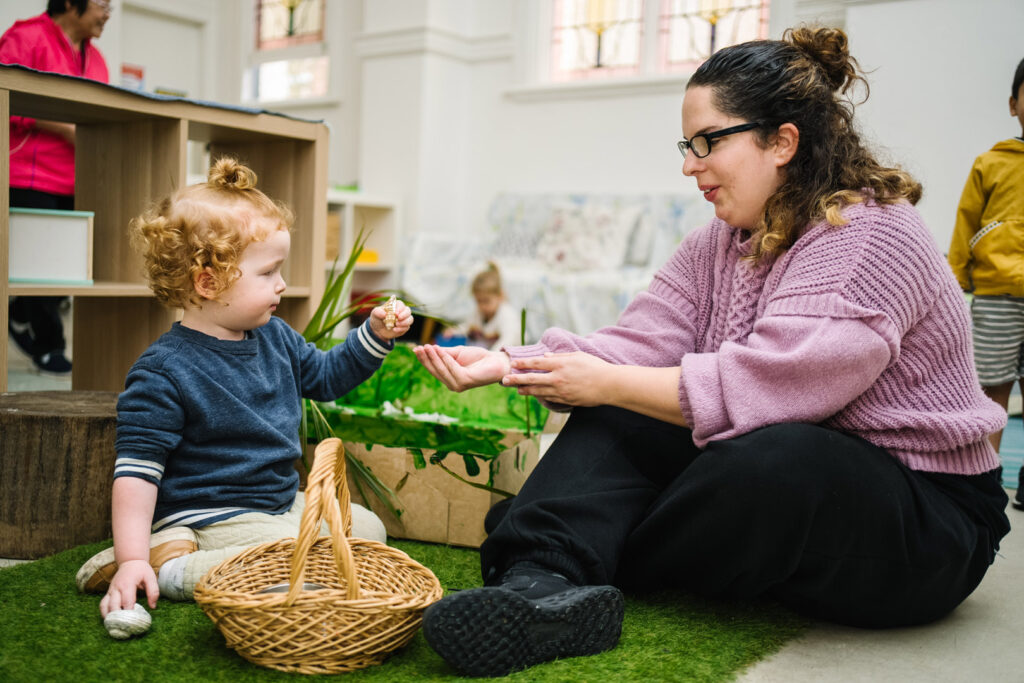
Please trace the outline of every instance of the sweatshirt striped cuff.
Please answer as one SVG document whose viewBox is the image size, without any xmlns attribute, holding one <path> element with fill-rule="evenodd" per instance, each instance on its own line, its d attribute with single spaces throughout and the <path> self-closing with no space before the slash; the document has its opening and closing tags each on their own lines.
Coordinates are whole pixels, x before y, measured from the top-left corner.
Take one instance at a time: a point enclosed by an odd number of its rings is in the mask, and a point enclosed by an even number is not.
<svg viewBox="0 0 1024 683">
<path fill-rule="evenodd" d="M 115 461 L 114 478 L 122 476 L 131 476 L 144 479 L 153 483 L 159 485 L 162 479 L 164 472 L 164 467 L 159 463 L 152 460 L 122 456 L 118 456 Z"/>
<path fill-rule="evenodd" d="M 384 359 L 394 345 L 394 341 L 384 341 L 374 335 L 369 326 L 369 321 L 365 321 L 357 330 L 357 338 L 363 347 L 373 356 L 379 359 Z"/>
</svg>

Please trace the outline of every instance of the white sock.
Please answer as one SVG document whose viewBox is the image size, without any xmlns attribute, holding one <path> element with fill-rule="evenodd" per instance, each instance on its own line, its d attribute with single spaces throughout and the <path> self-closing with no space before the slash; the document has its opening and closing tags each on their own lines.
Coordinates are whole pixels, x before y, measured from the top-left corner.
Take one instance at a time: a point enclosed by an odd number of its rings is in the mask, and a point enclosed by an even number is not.
<svg viewBox="0 0 1024 683">
<path fill-rule="evenodd" d="M 187 599 L 184 593 L 184 574 L 189 554 L 185 554 L 167 561 L 161 566 L 158 575 L 158 584 L 161 597 L 177 601 L 183 601 Z"/>
</svg>

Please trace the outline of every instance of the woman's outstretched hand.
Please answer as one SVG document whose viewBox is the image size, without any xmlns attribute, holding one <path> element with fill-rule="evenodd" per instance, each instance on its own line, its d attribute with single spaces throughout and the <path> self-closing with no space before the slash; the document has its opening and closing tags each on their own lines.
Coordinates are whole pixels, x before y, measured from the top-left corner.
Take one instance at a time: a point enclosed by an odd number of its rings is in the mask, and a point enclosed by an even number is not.
<svg viewBox="0 0 1024 683">
<path fill-rule="evenodd" d="M 544 400 L 565 405 L 586 407 L 612 403 L 613 396 L 609 395 L 610 372 L 616 367 L 593 355 L 582 352 L 549 353 L 542 356 L 516 359 L 511 366 L 519 372 L 505 376 L 502 382 L 507 386 L 515 386 L 520 394 L 531 395 Z"/>
<path fill-rule="evenodd" d="M 498 382 L 510 372 L 510 360 L 507 354 L 501 351 L 490 351 L 481 347 L 464 346 L 452 347 L 441 347 L 434 345 L 424 345 L 413 348 L 414 353 L 427 370 L 449 389 L 456 392 Z"/>
</svg>

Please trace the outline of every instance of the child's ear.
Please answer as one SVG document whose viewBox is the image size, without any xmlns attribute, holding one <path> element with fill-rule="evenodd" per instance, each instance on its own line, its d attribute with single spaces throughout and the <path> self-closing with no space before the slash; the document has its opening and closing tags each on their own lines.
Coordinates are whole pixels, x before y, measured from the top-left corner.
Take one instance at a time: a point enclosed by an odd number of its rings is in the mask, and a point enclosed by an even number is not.
<svg viewBox="0 0 1024 683">
<path fill-rule="evenodd" d="M 1011 96 L 1009 99 L 1009 109 L 1011 117 L 1016 117 L 1017 115 L 1016 109 L 1017 101 L 1016 97 Z"/>
<path fill-rule="evenodd" d="M 193 284 L 196 292 L 204 299 L 212 300 L 216 298 L 216 280 L 211 268 L 207 267 L 194 276 Z"/>
</svg>

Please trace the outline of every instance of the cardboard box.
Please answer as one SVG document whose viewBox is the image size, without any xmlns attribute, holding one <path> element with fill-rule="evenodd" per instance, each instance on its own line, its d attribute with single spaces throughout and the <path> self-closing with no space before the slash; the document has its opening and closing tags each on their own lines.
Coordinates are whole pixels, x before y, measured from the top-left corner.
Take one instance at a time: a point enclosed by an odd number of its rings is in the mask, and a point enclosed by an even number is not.
<svg viewBox="0 0 1024 683">
<path fill-rule="evenodd" d="M 504 444 L 508 447 L 497 456 L 489 459 L 476 458 L 481 471 L 474 476 L 468 475 L 462 454 L 450 453 L 442 460 L 443 466 L 429 462 L 436 451 L 422 450 L 427 466 L 417 470 L 412 449 L 346 442 L 346 449 L 370 468 L 400 499 L 403 511 L 400 518 L 396 518 L 379 500 L 372 496 L 369 506 L 383 521 L 389 536 L 401 538 L 478 548 L 486 536 L 483 525 L 487 510 L 505 497 L 473 486 L 445 471 L 445 467 L 469 482 L 485 485 L 490 475 L 489 466 L 493 469 L 493 487 L 516 494 L 537 463 L 539 455 L 540 435 L 535 433 L 527 438 L 524 433 L 508 432 Z M 349 467 L 348 480 L 353 502 L 366 505 L 355 485 Z"/>
<path fill-rule="evenodd" d="M 9 218 L 9 281 L 16 283 L 53 283 L 83 285 L 93 285 L 93 212 L 11 208 Z"/>
</svg>

